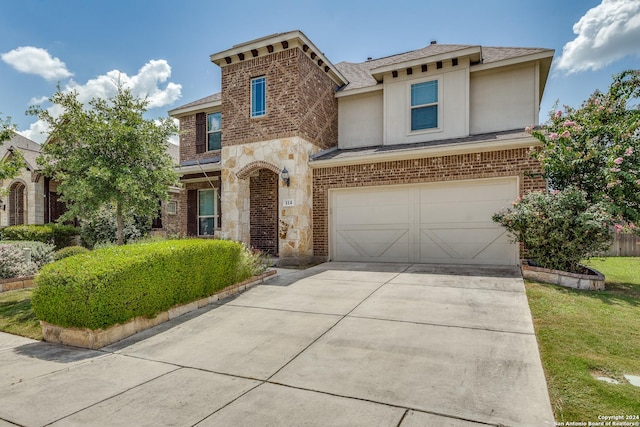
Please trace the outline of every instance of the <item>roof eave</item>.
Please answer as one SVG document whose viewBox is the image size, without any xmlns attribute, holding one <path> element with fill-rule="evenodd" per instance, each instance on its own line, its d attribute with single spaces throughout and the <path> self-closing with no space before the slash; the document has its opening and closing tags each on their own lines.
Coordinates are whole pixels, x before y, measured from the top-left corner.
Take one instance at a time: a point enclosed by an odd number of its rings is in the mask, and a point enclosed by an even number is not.
<svg viewBox="0 0 640 427">
<path fill-rule="evenodd" d="M 349 89 L 336 92 L 335 95 L 336 98 L 340 98 L 348 96 L 379 91 L 383 90 L 383 85 L 379 84 L 368 86 L 354 89 Z"/>
<path fill-rule="evenodd" d="M 549 59 L 553 58 L 554 50 L 551 49 L 540 52 L 496 61 L 474 65 L 470 68 L 470 72 L 474 72 L 486 70 L 496 68 L 519 64 L 522 63 L 539 60 Z"/>
<path fill-rule="evenodd" d="M 181 107 L 168 111 L 169 116 L 176 118 L 189 114 L 196 112 L 215 109 L 216 108 L 221 107 L 221 100 L 214 101 L 208 102 L 202 104 L 186 107 Z"/>
<path fill-rule="evenodd" d="M 221 163 L 217 162 L 219 163 L 198 164 L 187 166 L 177 166 L 174 171 L 180 175 L 190 174 L 192 173 L 211 172 L 220 171 L 222 168 Z"/>
<path fill-rule="evenodd" d="M 295 30 L 289 32 L 272 35 L 236 45 L 227 50 L 210 55 L 210 61 L 221 67 L 228 65 L 225 58 L 230 58 L 238 55 L 247 53 L 264 47 L 270 45 L 297 40 L 301 42 L 301 45 L 306 45 L 316 54 L 318 59 L 328 66 L 330 72 L 326 72 L 338 86 L 342 86 L 348 84 L 348 80 L 344 76 L 322 52 L 313 43 L 306 35 L 299 30 Z"/>
<path fill-rule="evenodd" d="M 383 75 L 387 73 L 401 69 L 413 67 L 428 63 L 433 63 L 453 58 L 466 56 L 481 55 L 481 46 L 471 46 L 439 54 L 427 56 L 403 62 L 400 62 L 372 69 L 371 73 L 377 81 L 381 81 Z"/>
<path fill-rule="evenodd" d="M 504 149 L 530 147 L 541 145 L 540 141 L 528 135 L 526 136 L 519 136 L 509 139 L 494 141 L 479 141 L 450 144 L 445 143 L 428 147 L 391 152 L 369 154 L 358 156 L 320 160 L 313 160 L 309 162 L 310 168 L 314 169 L 330 167 L 371 163 L 389 161 L 409 160 L 418 158 L 457 154 L 474 153 L 499 150 Z"/>
</svg>

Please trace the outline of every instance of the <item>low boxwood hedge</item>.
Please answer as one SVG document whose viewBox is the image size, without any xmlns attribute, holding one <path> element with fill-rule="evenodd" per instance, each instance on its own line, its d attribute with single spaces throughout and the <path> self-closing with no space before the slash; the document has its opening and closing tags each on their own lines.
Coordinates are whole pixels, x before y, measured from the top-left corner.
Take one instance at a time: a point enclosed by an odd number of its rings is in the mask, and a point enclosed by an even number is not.
<svg viewBox="0 0 640 427">
<path fill-rule="evenodd" d="M 23 225 L 9 226 L 2 229 L 2 240 L 36 241 L 55 245 L 55 249 L 60 249 L 71 244 L 75 236 L 79 235 L 79 229 L 70 225 L 61 225 L 52 223 L 43 225 Z"/>
<path fill-rule="evenodd" d="M 242 258 L 242 246 L 234 242 L 218 240 L 173 240 L 105 248 L 63 259 L 43 268 L 36 280 L 37 285 L 32 298 L 33 310 L 38 318 L 49 323 L 65 327 L 83 327 L 93 329 L 103 329 L 115 324 L 122 323 L 139 316 L 151 317 L 177 304 L 190 302 L 210 295 L 234 283 L 246 279 L 238 266 Z"/>
<path fill-rule="evenodd" d="M 53 256 L 53 260 L 56 261 L 72 256 L 80 254 L 84 254 L 89 252 L 89 249 L 82 246 L 68 246 L 55 252 Z"/>
</svg>

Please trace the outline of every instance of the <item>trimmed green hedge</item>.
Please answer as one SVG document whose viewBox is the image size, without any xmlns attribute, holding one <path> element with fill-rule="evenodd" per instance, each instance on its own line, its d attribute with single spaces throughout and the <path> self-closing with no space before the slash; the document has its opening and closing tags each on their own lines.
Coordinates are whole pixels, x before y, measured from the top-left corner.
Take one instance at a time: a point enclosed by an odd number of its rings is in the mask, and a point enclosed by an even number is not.
<svg viewBox="0 0 640 427">
<path fill-rule="evenodd" d="M 55 252 L 53 256 L 53 260 L 56 261 L 72 256 L 80 254 L 84 254 L 89 252 L 89 249 L 82 246 L 68 246 Z"/>
<path fill-rule="evenodd" d="M 23 225 L 9 226 L 2 229 L 2 239 L 6 240 L 35 241 L 52 244 L 58 249 L 68 246 L 72 243 L 74 237 L 79 235 L 79 230 L 75 227 L 68 225 L 47 224 L 43 225 Z"/>
<path fill-rule="evenodd" d="M 173 240 L 105 248 L 63 259 L 44 267 L 36 279 L 37 286 L 32 297 L 33 310 L 38 318 L 49 323 L 65 327 L 82 327 L 98 329 L 125 322 L 137 316 L 151 317 L 180 303 L 187 303 L 210 295 L 232 284 L 247 278 L 238 267 L 242 259 L 242 246 L 238 243 L 219 240 Z"/>
</svg>

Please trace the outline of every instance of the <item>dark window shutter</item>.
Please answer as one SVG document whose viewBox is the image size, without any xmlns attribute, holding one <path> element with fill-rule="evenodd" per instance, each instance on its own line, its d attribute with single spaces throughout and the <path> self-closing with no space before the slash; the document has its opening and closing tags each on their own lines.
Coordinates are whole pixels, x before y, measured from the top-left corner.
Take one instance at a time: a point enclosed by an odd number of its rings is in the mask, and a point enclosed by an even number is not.
<svg viewBox="0 0 640 427">
<path fill-rule="evenodd" d="M 221 200 L 221 187 L 220 180 L 218 181 L 217 190 L 217 216 L 218 214 L 217 223 L 217 228 L 221 229 L 222 225 L 222 221 Z"/>
<path fill-rule="evenodd" d="M 206 120 L 206 113 L 196 113 L 196 153 L 202 153 L 206 151 L 206 141 L 207 137 Z"/>
<path fill-rule="evenodd" d="M 188 190 L 187 197 L 187 236 L 198 236 L 198 221 L 197 190 Z"/>
<path fill-rule="evenodd" d="M 159 206 L 157 214 L 157 215 L 152 221 L 152 228 L 155 229 L 161 229 L 163 228 L 162 223 L 162 202 L 160 201 L 158 202 Z"/>
</svg>

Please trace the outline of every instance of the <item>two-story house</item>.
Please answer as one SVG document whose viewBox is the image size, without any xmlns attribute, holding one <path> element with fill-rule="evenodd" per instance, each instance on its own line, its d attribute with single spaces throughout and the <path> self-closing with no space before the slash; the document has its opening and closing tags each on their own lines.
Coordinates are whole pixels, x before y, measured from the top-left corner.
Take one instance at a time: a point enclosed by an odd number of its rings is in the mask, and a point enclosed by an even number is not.
<svg viewBox="0 0 640 427">
<path fill-rule="evenodd" d="M 510 242 L 504 230 L 490 219 L 492 214 L 526 191 L 545 188 L 539 165 L 528 153 L 538 143 L 523 128 L 538 123 L 539 107 L 554 53 L 551 49 L 486 47 L 475 45 L 444 45 L 433 42 L 422 49 L 360 63 L 339 63 L 335 65 L 299 30 L 246 42 L 210 56 L 222 71 L 222 92 L 169 111 L 180 120 L 180 171 L 185 188 L 175 195 L 170 210 L 176 214 L 164 221 L 169 231 L 196 236 L 216 236 L 243 241 L 263 251 L 278 255 L 283 263 L 303 263 L 312 260 L 499 264 L 514 265 L 519 261 L 519 246 Z"/>
</svg>

